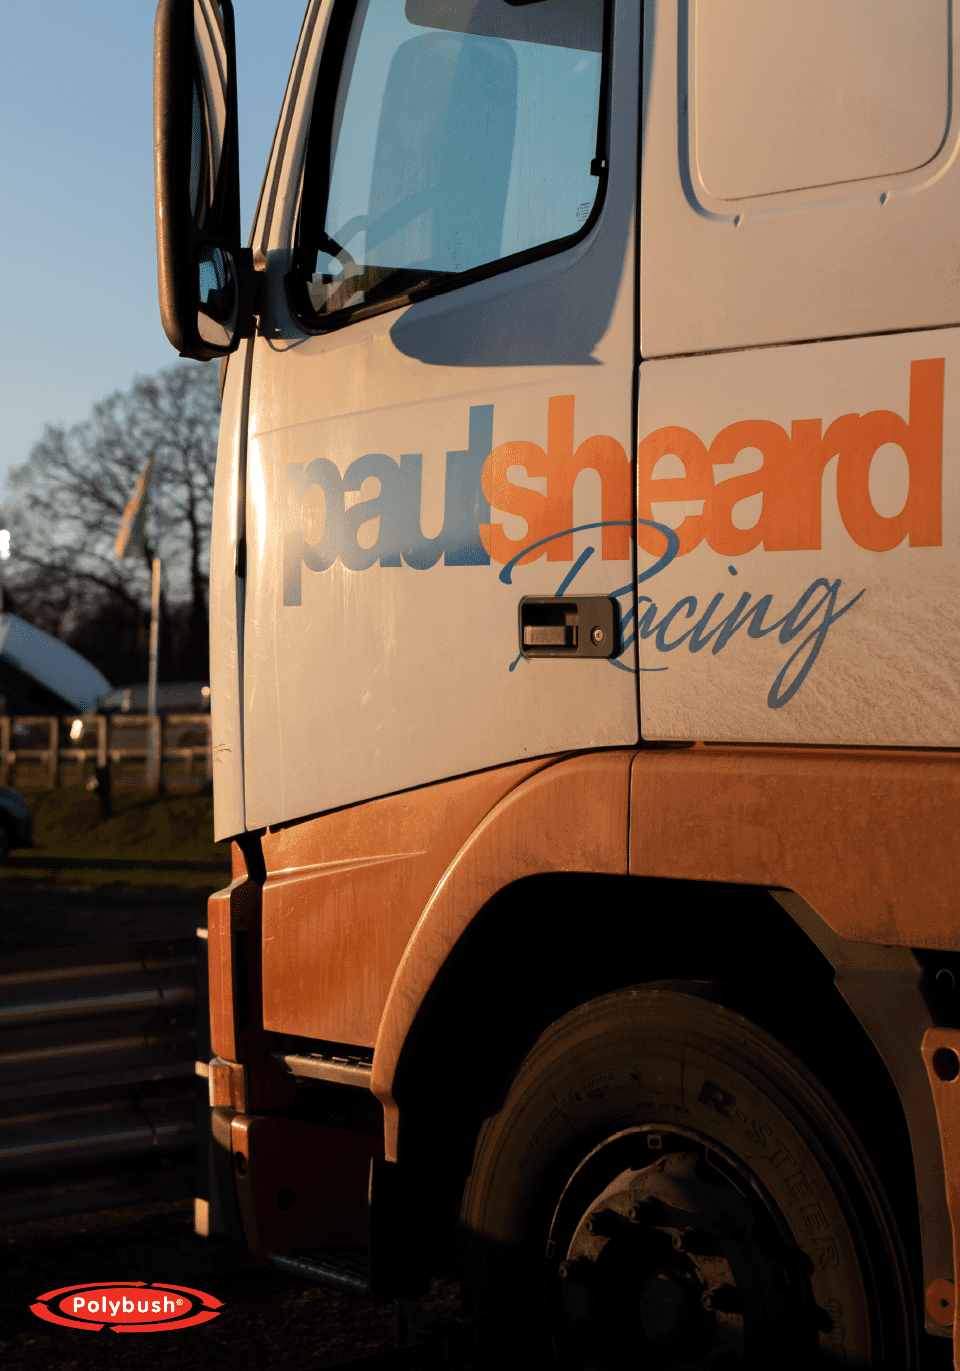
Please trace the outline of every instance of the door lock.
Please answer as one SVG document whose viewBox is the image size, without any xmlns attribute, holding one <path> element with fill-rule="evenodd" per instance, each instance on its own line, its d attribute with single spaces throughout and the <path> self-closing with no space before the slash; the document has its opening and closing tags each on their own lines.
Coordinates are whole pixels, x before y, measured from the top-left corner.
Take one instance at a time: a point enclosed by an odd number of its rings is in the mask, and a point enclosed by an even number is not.
<svg viewBox="0 0 960 1371">
<path fill-rule="evenodd" d="M 519 628 L 521 653 L 526 657 L 612 658 L 620 652 L 619 607 L 615 600 L 602 596 L 575 596 L 571 597 L 524 597 L 519 604 Z"/>
</svg>

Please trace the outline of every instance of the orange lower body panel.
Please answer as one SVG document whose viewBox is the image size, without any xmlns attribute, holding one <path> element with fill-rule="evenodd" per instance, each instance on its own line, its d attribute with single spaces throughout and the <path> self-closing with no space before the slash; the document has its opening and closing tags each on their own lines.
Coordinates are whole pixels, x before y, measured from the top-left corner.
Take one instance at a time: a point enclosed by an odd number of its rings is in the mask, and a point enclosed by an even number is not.
<svg viewBox="0 0 960 1371">
<path fill-rule="evenodd" d="M 372 1138 L 286 1118 L 237 1114 L 230 1121 L 230 1141 L 239 1207 L 248 1247 L 256 1260 L 310 1246 L 320 1233 L 327 1244 L 366 1244 L 368 1234 L 367 1193 L 371 1159 L 383 1153 L 382 1143 Z"/>
<path fill-rule="evenodd" d="M 262 1025 L 268 1031 L 375 1049 L 371 1087 L 386 1109 L 388 1158 L 396 1122 L 391 1086 L 400 1052 L 420 1005 L 451 949 L 487 900 L 513 881 L 543 872 L 573 871 L 759 885 L 796 891 L 839 936 L 853 941 L 960 950 L 958 815 L 960 811 L 960 754 L 844 749 L 697 746 L 610 751 L 521 763 L 366 803 L 270 831 L 262 840 L 268 876 L 262 895 Z M 255 928 L 236 887 L 211 900 L 211 1002 L 224 1029 L 214 1050 L 242 1061 L 241 1042 L 229 1052 L 232 1029 L 228 926 Z"/>
<path fill-rule="evenodd" d="M 262 902 L 263 974 L 263 1023 L 267 1030 L 372 1048 L 393 978 L 416 925 L 432 893 L 461 846 L 500 799 L 549 762 L 541 760 L 501 768 L 380 799 L 267 832 L 262 842 L 268 875 Z"/>
<path fill-rule="evenodd" d="M 775 748 L 699 745 L 691 749 L 639 752 L 634 759 L 631 787 L 630 870 L 633 875 L 751 884 L 790 889 L 803 897 L 835 933 L 852 941 L 953 950 L 960 949 L 960 845 L 956 842 L 960 808 L 960 754 L 841 749 Z"/>
</svg>

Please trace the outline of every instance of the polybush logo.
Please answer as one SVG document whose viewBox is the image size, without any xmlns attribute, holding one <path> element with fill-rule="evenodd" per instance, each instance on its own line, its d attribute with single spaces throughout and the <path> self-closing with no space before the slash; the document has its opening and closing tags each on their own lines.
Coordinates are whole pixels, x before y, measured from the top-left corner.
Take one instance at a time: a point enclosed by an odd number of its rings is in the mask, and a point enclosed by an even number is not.
<svg viewBox="0 0 960 1371">
<path fill-rule="evenodd" d="M 59 1288 L 42 1294 L 30 1308 L 34 1314 L 48 1322 L 90 1331 L 101 1331 L 106 1328 L 118 1333 L 164 1331 L 194 1326 L 218 1317 L 222 1302 L 207 1293 L 187 1287 L 164 1283 L 122 1282 L 96 1282 Z"/>
</svg>

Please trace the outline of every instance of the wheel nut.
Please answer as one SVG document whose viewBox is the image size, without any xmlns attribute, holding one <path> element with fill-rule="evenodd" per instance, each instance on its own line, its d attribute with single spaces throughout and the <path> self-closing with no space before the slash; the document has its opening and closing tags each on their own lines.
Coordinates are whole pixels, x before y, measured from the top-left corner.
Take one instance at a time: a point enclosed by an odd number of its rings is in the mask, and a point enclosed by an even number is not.
<svg viewBox="0 0 960 1371">
<path fill-rule="evenodd" d="M 589 1215 L 584 1224 L 584 1231 L 592 1236 L 599 1237 L 612 1237 L 623 1221 L 620 1215 L 608 1208 L 604 1208 Z"/>
<path fill-rule="evenodd" d="M 583 1258 L 575 1258 L 561 1262 L 558 1268 L 558 1274 L 561 1280 L 568 1281 L 581 1285 L 587 1285 L 593 1273 L 593 1263 Z"/>
<path fill-rule="evenodd" d="M 661 1212 L 660 1200 L 653 1196 L 644 1196 L 633 1203 L 627 1208 L 626 1213 L 628 1219 L 632 1224 L 647 1223 L 655 1223 Z"/>
<path fill-rule="evenodd" d="M 712 1248 L 705 1234 L 691 1227 L 688 1227 L 672 1236 L 672 1245 L 676 1251 L 702 1255 L 709 1254 Z"/>
</svg>

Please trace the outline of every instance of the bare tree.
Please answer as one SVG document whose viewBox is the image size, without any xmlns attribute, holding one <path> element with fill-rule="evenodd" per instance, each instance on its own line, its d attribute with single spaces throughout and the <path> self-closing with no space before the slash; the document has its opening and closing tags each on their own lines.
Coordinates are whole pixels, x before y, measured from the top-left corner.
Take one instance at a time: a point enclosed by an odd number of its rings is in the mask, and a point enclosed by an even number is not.
<svg viewBox="0 0 960 1371">
<path fill-rule="evenodd" d="M 188 362 L 136 380 L 128 392 L 111 395 L 95 406 L 89 419 L 69 429 L 48 425 L 26 463 L 9 474 L 3 517 L 12 534 L 10 560 L 4 567 L 5 588 L 15 612 L 78 647 L 114 681 L 144 678 L 151 560 L 158 554 L 164 562 L 166 627 L 161 644 L 161 676 L 202 679 L 207 671 L 207 583 L 210 527 L 220 402 L 216 367 Z M 112 551 L 122 515 L 140 473 L 153 458 L 144 547 L 140 556 L 119 560 Z"/>
</svg>

